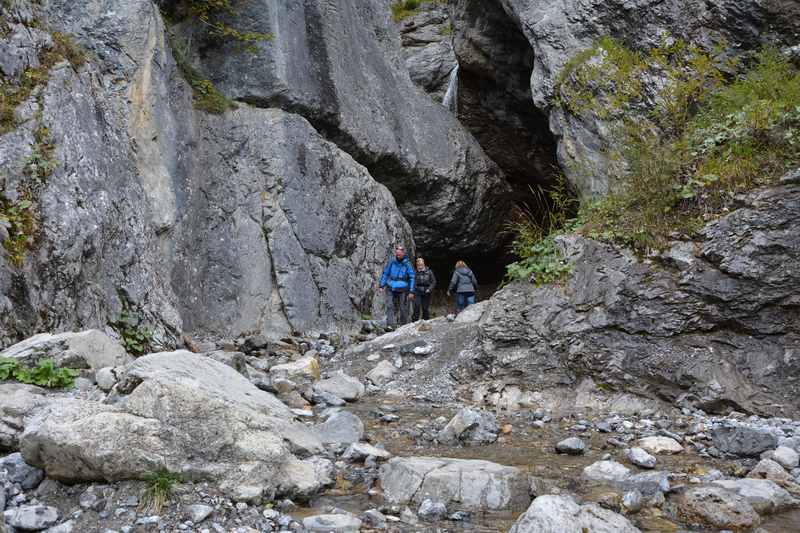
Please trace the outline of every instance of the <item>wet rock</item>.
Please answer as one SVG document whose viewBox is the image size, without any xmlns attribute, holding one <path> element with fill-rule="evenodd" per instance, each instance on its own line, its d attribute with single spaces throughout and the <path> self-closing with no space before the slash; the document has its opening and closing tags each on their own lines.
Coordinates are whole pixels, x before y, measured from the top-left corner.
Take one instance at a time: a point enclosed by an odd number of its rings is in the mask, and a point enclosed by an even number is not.
<svg viewBox="0 0 800 533">
<path fill-rule="evenodd" d="M 6 523 L 11 526 L 18 529 L 25 530 L 39 531 L 55 525 L 59 518 L 59 511 L 54 507 L 39 505 L 25 505 L 14 509 L 5 511 L 4 515 Z"/>
<path fill-rule="evenodd" d="M 52 359 L 57 366 L 98 370 L 104 367 L 123 365 L 133 360 L 118 342 L 99 330 L 88 330 L 80 332 L 70 332 L 53 335 L 48 333 L 42 333 L 29 338 L 0 352 L 0 357 L 13 358 L 28 366 L 34 366 L 44 359 Z"/>
<path fill-rule="evenodd" d="M 375 385 L 379 387 L 382 386 L 391 380 L 397 371 L 396 367 L 390 362 L 386 360 L 382 360 L 369 372 L 366 374 L 366 378 Z"/>
<path fill-rule="evenodd" d="M 787 491 L 770 480 L 762 479 L 747 479 L 720 480 L 712 482 L 716 485 L 732 491 L 736 493 L 743 498 L 760 514 L 768 514 L 777 512 L 800 505 L 800 501 L 792 497 Z"/>
<path fill-rule="evenodd" d="M 583 480 L 610 485 L 624 491 L 637 490 L 643 494 L 649 496 L 661 491 L 663 492 L 669 490 L 668 473 L 659 471 L 644 472 L 637 474 L 632 474 L 630 470 L 623 465 L 614 461 L 602 460 L 585 467 L 581 475 Z"/>
<path fill-rule="evenodd" d="M 745 530 L 760 524 L 760 518 L 749 502 L 744 498 L 732 491 L 719 486 L 701 486 L 699 487 L 692 487 L 670 500 L 670 504 L 678 518 L 685 522 L 700 524 L 720 529 Z"/>
<path fill-rule="evenodd" d="M 633 464 L 642 468 L 651 469 L 655 467 L 656 463 L 656 458 L 649 454 L 644 449 L 636 447 L 625 450 L 625 457 Z"/>
<path fill-rule="evenodd" d="M 429 498 L 425 498 L 420 505 L 417 514 L 420 519 L 431 522 L 441 520 L 447 517 L 447 507 L 443 502 Z"/>
<path fill-rule="evenodd" d="M 659 454 L 675 454 L 683 451 L 683 447 L 673 438 L 661 436 L 652 436 L 640 439 L 638 442 L 639 447 L 647 452 L 658 455 Z"/>
<path fill-rule="evenodd" d="M 335 373 L 328 378 L 321 380 L 314 384 L 314 391 L 319 392 L 325 392 L 333 395 L 346 401 L 356 401 L 364 395 L 365 387 L 359 380 L 340 371 Z"/>
<path fill-rule="evenodd" d="M 777 438 L 772 432 L 765 428 L 752 427 L 741 425 L 725 425 L 711 429 L 710 434 L 714 445 L 721 453 L 742 457 L 757 457 L 763 452 L 777 447 Z"/>
<path fill-rule="evenodd" d="M 576 437 L 571 437 L 561 441 L 556 444 L 555 448 L 558 453 L 573 455 L 581 455 L 585 452 L 586 446 L 582 440 Z"/>
<path fill-rule="evenodd" d="M 186 507 L 186 514 L 189 519 L 195 524 L 199 524 L 207 518 L 214 512 L 214 508 L 208 505 L 202 504 L 193 504 Z"/>
<path fill-rule="evenodd" d="M 342 399 L 332 394 L 322 391 L 314 391 L 312 399 L 315 404 L 319 404 L 337 407 L 343 406 L 347 403 Z"/>
<path fill-rule="evenodd" d="M 392 454 L 384 449 L 378 448 L 367 443 L 355 442 L 349 446 L 342 456 L 342 459 L 355 462 L 364 460 L 369 457 L 373 457 L 379 460 L 387 460 L 391 458 Z"/>
<path fill-rule="evenodd" d="M 545 495 L 536 498 L 528 509 L 517 521 L 508 533 L 583 533 L 587 531 L 594 533 L 638 533 L 640 530 L 634 526 L 623 516 L 592 503 L 580 505 L 571 498 L 566 496 Z"/>
<path fill-rule="evenodd" d="M 495 442 L 500 430 L 496 418 L 493 414 L 486 411 L 467 408 L 462 408 L 437 435 L 437 440 L 442 443 L 460 443 L 480 445 Z"/>
<path fill-rule="evenodd" d="M 623 490 L 637 490 L 647 496 L 651 496 L 659 492 L 666 492 L 670 490 L 669 473 L 662 471 L 649 471 L 632 475 L 624 479 L 616 485 Z"/>
<path fill-rule="evenodd" d="M 358 533 L 362 524 L 361 520 L 354 516 L 342 514 L 326 514 L 307 517 L 303 519 L 303 527 L 309 532 L 332 533 Z"/>
<path fill-rule="evenodd" d="M 762 459 L 748 474 L 748 478 L 763 479 L 768 479 L 779 483 L 789 481 L 791 477 L 780 464 L 770 459 Z"/>
<path fill-rule="evenodd" d="M 485 461 L 419 457 L 399 458 L 395 457 L 381 467 L 380 476 L 386 501 L 393 504 L 421 503 L 424 498 L 431 498 L 468 511 L 479 511 L 524 508 L 530 501 L 526 477 L 519 469 Z"/>
<path fill-rule="evenodd" d="M 315 431 L 321 441 L 326 444 L 349 444 L 356 443 L 361 440 L 364 434 L 364 426 L 361 420 L 355 415 L 348 411 L 340 411 L 333 414 L 323 423 L 314 427 Z"/>
<path fill-rule="evenodd" d="M 42 481 L 44 477 L 44 472 L 39 468 L 29 465 L 25 461 L 20 453 L 13 453 L 0 459 L 0 471 L 5 470 L 7 475 L 6 480 L 12 483 L 18 483 L 23 490 L 30 490 L 36 488 Z"/>
</svg>

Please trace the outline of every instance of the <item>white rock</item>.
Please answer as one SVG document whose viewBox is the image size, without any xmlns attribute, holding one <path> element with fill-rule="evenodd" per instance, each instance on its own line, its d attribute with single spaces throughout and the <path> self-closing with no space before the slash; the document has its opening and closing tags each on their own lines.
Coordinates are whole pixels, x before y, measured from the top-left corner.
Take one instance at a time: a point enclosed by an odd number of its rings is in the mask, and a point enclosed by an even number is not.
<svg viewBox="0 0 800 533">
<path fill-rule="evenodd" d="M 536 498 L 528 509 L 517 521 L 508 533 L 640 533 L 639 529 L 634 526 L 623 516 L 593 503 L 580 505 L 568 496 L 545 495 Z"/>
<path fill-rule="evenodd" d="M 639 447 L 652 454 L 674 454 L 682 452 L 684 448 L 673 438 L 661 436 L 651 436 L 640 439 L 638 442 Z"/>
<path fill-rule="evenodd" d="M 642 468 L 651 469 L 655 467 L 656 463 L 656 458 L 648 453 L 644 449 L 637 447 L 626 449 L 625 454 L 626 458 L 633 464 Z"/>
<path fill-rule="evenodd" d="M 800 456 L 794 449 L 784 446 L 780 446 L 772 452 L 772 459 L 780 464 L 786 469 L 790 470 L 797 467 L 800 462 Z"/>
<path fill-rule="evenodd" d="M 794 498 L 784 489 L 771 480 L 745 478 L 729 480 L 718 480 L 713 482 L 714 484 L 735 492 L 745 499 L 758 513 L 763 514 L 773 513 L 800 505 L 800 501 Z"/>
<path fill-rule="evenodd" d="M 54 335 L 47 333 L 41 333 L 14 345 L 0 352 L 0 357 L 4 357 L 17 359 L 28 365 L 33 365 L 46 358 L 52 359 L 57 365 L 75 368 L 87 368 L 98 370 L 104 367 L 113 367 L 131 362 L 132 358 L 118 342 L 99 330 L 89 330 L 80 332 L 67 332 Z"/>
</svg>

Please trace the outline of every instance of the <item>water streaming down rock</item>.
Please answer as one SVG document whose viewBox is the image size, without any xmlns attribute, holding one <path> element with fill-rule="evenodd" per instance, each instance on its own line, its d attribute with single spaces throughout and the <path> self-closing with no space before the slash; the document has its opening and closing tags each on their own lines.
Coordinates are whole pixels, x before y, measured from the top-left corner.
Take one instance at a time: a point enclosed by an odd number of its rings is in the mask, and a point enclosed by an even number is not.
<svg viewBox="0 0 800 533">
<path fill-rule="evenodd" d="M 458 78 L 459 66 L 457 63 L 449 75 L 447 91 L 441 104 L 455 115 L 457 113 L 458 89 Z"/>
</svg>

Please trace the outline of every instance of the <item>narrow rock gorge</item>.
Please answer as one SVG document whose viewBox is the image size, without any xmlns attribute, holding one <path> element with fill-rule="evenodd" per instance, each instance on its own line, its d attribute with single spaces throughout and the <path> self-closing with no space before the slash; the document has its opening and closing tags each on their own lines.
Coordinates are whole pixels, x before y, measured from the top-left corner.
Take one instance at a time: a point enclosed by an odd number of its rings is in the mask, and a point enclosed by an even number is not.
<svg viewBox="0 0 800 533">
<path fill-rule="evenodd" d="M 449 0 L 0 0 L 0 485 L 0 532 L 203 532 L 510 531 L 514 533 L 712 531 L 800 531 L 800 4 L 792 0 L 625 1 Z M 379 280 L 401 243 L 410 259 L 424 257 L 438 280 L 430 295 L 418 286 L 417 300 L 431 298 L 431 318 L 403 324 L 387 316 L 387 280 Z M 451 278 L 456 260 L 467 261 L 477 280 L 465 270 Z"/>
</svg>

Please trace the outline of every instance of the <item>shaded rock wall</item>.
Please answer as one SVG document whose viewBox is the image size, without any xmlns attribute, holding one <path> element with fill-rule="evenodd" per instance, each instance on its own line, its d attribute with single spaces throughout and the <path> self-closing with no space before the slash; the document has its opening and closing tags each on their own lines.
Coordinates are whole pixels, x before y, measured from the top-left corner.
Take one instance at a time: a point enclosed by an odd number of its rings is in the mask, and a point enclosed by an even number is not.
<svg viewBox="0 0 800 533">
<path fill-rule="evenodd" d="M 412 232 L 387 189 L 376 182 L 365 168 L 323 137 L 302 117 L 274 109 L 256 109 L 243 104 L 223 116 L 210 116 L 192 109 L 191 92 L 174 63 L 159 11 L 150 1 L 77 3 L 53 0 L 40 10 L 20 1 L 3 15 L 30 24 L 32 14 L 45 27 L 73 33 L 89 54 L 89 62 L 77 69 L 62 61 L 50 69 L 49 80 L 17 110 L 20 125 L 0 138 L 0 161 L 4 162 L 3 197 L 19 202 L 21 191 L 32 190 L 38 230 L 21 266 L 14 265 L 6 252 L 0 258 L 0 345 L 42 330 L 62 330 L 104 325 L 119 316 L 127 304 L 157 329 L 157 343 L 172 346 L 181 331 L 224 336 L 258 333 L 279 335 L 289 331 L 332 328 L 356 321 L 362 313 L 377 312 L 382 302 L 374 283 L 394 241 L 403 241 L 413 248 Z M 46 127 L 53 147 L 54 172 L 41 183 L 34 183 L 25 170 L 41 127 Z M 50 45 L 48 34 L 17 24 L 6 40 L 5 57 L 26 57 L 22 52 L 32 48 L 31 60 Z"/>
</svg>

